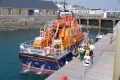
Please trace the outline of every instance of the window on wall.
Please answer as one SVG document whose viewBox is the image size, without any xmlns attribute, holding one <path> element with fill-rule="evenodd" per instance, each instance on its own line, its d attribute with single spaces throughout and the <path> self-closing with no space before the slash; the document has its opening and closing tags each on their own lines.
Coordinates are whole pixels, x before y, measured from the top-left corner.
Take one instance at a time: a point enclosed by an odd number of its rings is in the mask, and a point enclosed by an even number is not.
<svg viewBox="0 0 120 80">
<path fill-rule="evenodd" d="M 39 15 L 42 15 L 42 10 L 39 10 Z"/>
<path fill-rule="evenodd" d="M 56 15 L 56 10 L 54 10 L 53 13 L 53 15 Z"/>
<path fill-rule="evenodd" d="M 28 15 L 34 15 L 34 10 L 29 10 L 28 13 Z"/>
<path fill-rule="evenodd" d="M 12 15 L 12 9 L 8 9 L 8 15 Z"/>
<path fill-rule="evenodd" d="M 22 9 L 19 9 L 19 15 L 22 15 Z"/>
<path fill-rule="evenodd" d="M 46 15 L 49 15 L 49 10 L 46 10 Z"/>
</svg>

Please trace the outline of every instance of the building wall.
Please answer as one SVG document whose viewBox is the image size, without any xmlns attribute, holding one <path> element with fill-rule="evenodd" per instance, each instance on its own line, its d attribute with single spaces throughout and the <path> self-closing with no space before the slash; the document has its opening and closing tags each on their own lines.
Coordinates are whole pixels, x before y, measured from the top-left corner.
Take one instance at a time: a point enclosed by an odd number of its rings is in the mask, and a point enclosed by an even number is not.
<svg viewBox="0 0 120 80">
<path fill-rule="evenodd" d="M 46 10 L 42 10 L 42 15 L 46 15 Z"/>
<path fill-rule="evenodd" d="M 41 15 L 48 15 L 47 14 L 47 10 L 42 10 L 42 14 Z M 54 10 L 48 10 L 49 12 L 48 16 L 49 15 L 55 15 L 53 14 Z M 35 9 L 34 11 L 34 15 L 40 15 L 40 13 L 38 10 L 38 13 Z"/>
<path fill-rule="evenodd" d="M 12 9 L 12 15 L 18 15 L 18 9 Z"/>
<path fill-rule="evenodd" d="M 39 15 L 39 12 L 34 12 L 34 15 Z"/>
<path fill-rule="evenodd" d="M 22 15 L 28 15 L 28 9 L 22 9 Z"/>
<path fill-rule="evenodd" d="M 95 14 L 95 11 L 90 11 L 89 14 Z"/>
<path fill-rule="evenodd" d="M 42 11 L 41 14 L 42 15 L 51 15 L 55 15 L 57 13 L 57 9 L 55 13 L 55 14 L 54 14 L 54 10 L 48 10 L 42 9 L 44 10 L 40 10 Z M 1 8 L 1 12 L 0 10 L 1 14 L 0 15 L 9 15 L 8 8 Z M 12 14 L 10 15 L 21 15 L 19 13 L 19 9 L 17 9 L 13 8 L 12 10 Z M 22 9 L 22 15 L 28 15 L 29 10 L 31 10 L 33 9 Z M 34 11 L 34 15 L 40 15 L 39 9 L 35 9 L 37 10 L 33 10 Z M 49 13 L 47 14 L 47 10 Z"/>
<path fill-rule="evenodd" d="M 90 12 L 90 10 L 78 10 L 78 13 L 85 14 L 89 14 Z"/>
<path fill-rule="evenodd" d="M 49 14 L 50 13 L 49 15 L 55 15 L 57 14 L 57 10 L 49 10 Z"/>
<path fill-rule="evenodd" d="M 6 8 L 1 8 L 1 15 L 8 15 L 8 9 Z"/>
<path fill-rule="evenodd" d="M 101 13 L 105 16 L 102 18 L 120 18 L 120 11 L 108 11 L 110 12 L 107 11 L 103 13 Z"/>
<path fill-rule="evenodd" d="M 92 9 L 91 11 L 90 9 L 90 14 L 100 14 L 104 11 L 102 10 L 100 10 Z"/>
<path fill-rule="evenodd" d="M 97 13 L 94 14 L 100 14 L 104 11 L 102 10 L 98 10 L 94 11 Z"/>
<path fill-rule="evenodd" d="M 49 10 L 49 15 L 53 15 L 53 10 Z"/>
</svg>

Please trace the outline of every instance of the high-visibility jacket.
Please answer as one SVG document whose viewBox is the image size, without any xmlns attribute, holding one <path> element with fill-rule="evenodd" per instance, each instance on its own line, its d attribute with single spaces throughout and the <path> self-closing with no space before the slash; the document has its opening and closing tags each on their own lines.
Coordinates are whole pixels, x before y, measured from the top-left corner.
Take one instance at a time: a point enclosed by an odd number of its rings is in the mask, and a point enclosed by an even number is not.
<svg viewBox="0 0 120 80">
<path fill-rule="evenodd" d="M 89 53 L 90 51 L 90 47 L 86 47 L 85 51 L 86 49 L 86 53 Z"/>
<path fill-rule="evenodd" d="M 61 39 L 60 42 L 60 47 L 64 47 L 63 41 Z"/>
<path fill-rule="evenodd" d="M 80 48 L 78 48 L 78 52 L 80 52 Z"/>
<path fill-rule="evenodd" d="M 90 50 L 88 49 L 87 48 L 86 53 L 90 53 Z"/>
<path fill-rule="evenodd" d="M 74 42 L 75 44 L 76 40 L 74 37 Z"/>
</svg>

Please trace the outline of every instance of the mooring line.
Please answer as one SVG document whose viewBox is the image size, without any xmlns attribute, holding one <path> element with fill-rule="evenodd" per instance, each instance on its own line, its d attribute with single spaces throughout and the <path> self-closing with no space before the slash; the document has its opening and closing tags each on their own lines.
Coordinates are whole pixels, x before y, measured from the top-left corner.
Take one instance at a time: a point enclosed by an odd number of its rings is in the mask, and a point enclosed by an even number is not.
<svg viewBox="0 0 120 80">
<path fill-rule="evenodd" d="M 106 48 L 106 50 L 94 49 L 95 50 L 100 51 L 104 51 L 115 52 L 114 50 L 107 50 Z"/>
</svg>

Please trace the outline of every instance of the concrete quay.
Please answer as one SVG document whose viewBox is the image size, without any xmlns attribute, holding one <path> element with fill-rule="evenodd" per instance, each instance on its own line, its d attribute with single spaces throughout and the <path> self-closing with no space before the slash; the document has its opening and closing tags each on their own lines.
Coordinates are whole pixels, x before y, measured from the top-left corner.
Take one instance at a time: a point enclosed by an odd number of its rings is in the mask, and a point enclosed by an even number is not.
<svg viewBox="0 0 120 80">
<path fill-rule="evenodd" d="M 68 80 L 113 80 L 113 76 L 114 62 L 114 43 L 111 44 L 110 41 L 110 34 L 105 35 L 101 40 L 100 40 L 94 44 L 94 45 L 96 49 L 94 51 L 93 64 L 89 67 L 87 67 L 83 66 L 83 62 L 81 61 L 79 60 L 81 59 L 75 58 L 70 62 L 54 73 L 44 80 L 60 80 L 60 77 L 64 75 L 67 76 Z"/>
</svg>

